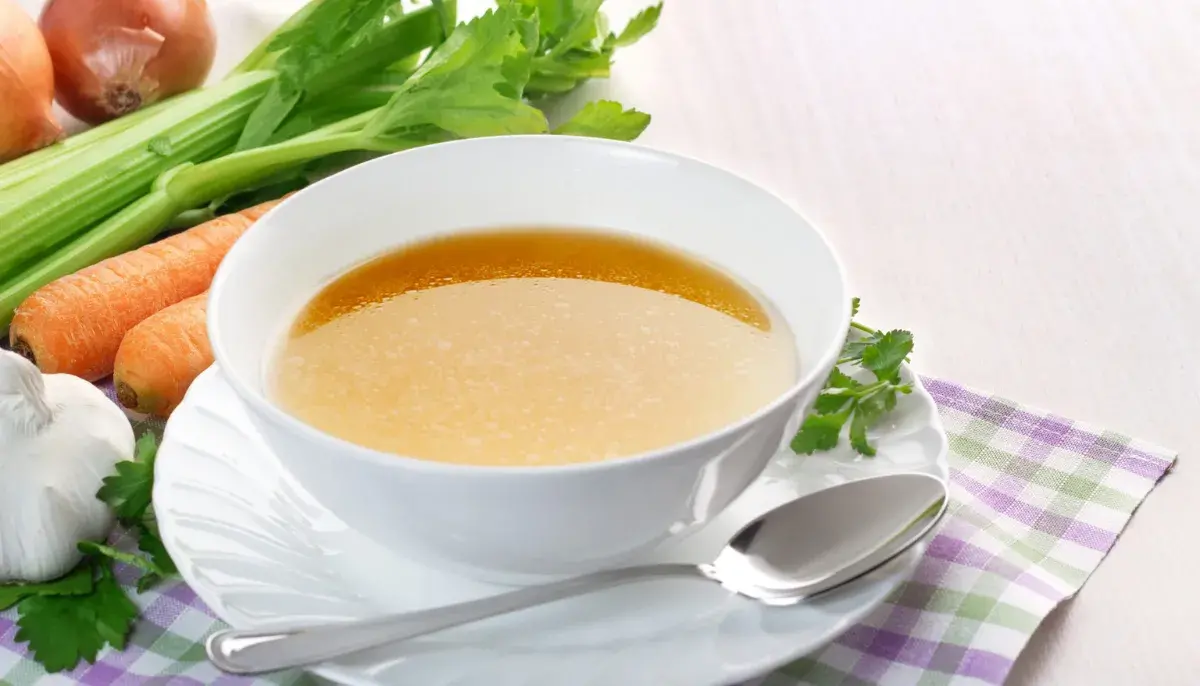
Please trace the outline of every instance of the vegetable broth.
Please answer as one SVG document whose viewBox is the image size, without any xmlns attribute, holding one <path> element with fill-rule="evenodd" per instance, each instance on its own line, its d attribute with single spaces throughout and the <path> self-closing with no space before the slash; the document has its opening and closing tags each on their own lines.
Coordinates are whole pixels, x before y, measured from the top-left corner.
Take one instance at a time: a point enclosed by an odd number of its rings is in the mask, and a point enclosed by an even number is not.
<svg viewBox="0 0 1200 686">
<path fill-rule="evenodd" d="M 615 458 L 657 449 L 717 430 L 757 411 L 786 390 L 797 378 L 796 348 L 787 327 L 742 286 L 720 271 L 668 248 L 617 234 L 540 230 L 470 233 L 419 243 L 378 258 L 334 280 L 306 306 L 291 328 L 271 371 L 273 397 L 287 412 L 328 433 L 374 449 L 417 458 L 475 465 L 558 465 Z"/>
</svg>

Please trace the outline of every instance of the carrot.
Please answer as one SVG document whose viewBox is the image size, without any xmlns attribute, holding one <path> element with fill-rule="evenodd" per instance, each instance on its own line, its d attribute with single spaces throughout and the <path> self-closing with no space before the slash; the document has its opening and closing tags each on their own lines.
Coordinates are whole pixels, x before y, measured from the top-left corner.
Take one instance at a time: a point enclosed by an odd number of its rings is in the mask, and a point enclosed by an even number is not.
<svg viewBox="0 0 1200 686">
<path fill-rule="evenodd" d="M 116 355 L 113 379 L 119 401 L 125 408 L 165 418 L 178 406 L 192 381 L 214 362 L 205 324 L 207 292 L 181 301 L 154 314 L 135 326 L 125 335 Z"/>
<path fill-rule="evenodd" d="M 111 374 L 117 350 L 125 334 L 144 319 L 168 306 L 206 291 L 222 258 L 252 223 L 280 201 L 272 201 L 232 214 L 219 217 L 181 233 L 103 261 L 52 282 L 32 293 L 16 310 L 10 328 L 10 346 L 33 362 L 45 373 L 69 373 L 94 382 Z"/>
</svg>

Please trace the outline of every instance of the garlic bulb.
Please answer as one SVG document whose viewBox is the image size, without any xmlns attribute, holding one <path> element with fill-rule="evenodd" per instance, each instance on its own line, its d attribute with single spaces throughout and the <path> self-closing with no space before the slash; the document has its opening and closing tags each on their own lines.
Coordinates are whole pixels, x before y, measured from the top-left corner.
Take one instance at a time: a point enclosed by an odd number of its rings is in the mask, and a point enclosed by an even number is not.
<svg viewBox="0 0 1200 686">
<path fill-rule="evenodd" d="M 0 583 L 14 581 L 38 582 L 54 579 L 71 570 L 82 558 L 75 545 L 81 540 L 102 540 L 113 526 L 113 513 L 95 496 L 105 477 L 115 472 L 115 463 L 133 457 L 135 442 L 132 427 L 120 409 L 95 386 L 77 377 L 63 374 L 42 375 L 34 365 L 17 354 L 0 350 Z"/>
</svg>

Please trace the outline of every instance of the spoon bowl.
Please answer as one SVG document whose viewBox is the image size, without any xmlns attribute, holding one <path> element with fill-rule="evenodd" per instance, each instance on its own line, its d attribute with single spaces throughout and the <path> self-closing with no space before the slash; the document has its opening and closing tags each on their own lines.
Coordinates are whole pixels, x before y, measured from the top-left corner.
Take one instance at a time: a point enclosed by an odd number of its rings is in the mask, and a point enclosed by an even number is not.
<svg viewBox="0 0 1200 686">
<path fill-rule="evenodd" d="M 713 562 L 700 566 L 702 573 L 733 591 L 754 599 L 779 605 L 791 604 L 856 578 L 893 558 L 921 538 L 939 520 L 946 504 L 946 487 L 940 479 L 925 473 L 901 473 L 851 481 L 803 496 L 775 508 L 751 522 L 735 534 Z"/>
<path fill-rule="evenodd" d="M 500 615 L 625 583 L 654 578 L 692 578 L 715 581 L 733 592 L 769 605 L 791 605 L 842 586 L 886 564 L 918 542 L 941 520 L 948 503 L 948 492 L 942 479 L 923 473 L 898 473 L 851 481 L 789 501 L 761 515 L 736 533 L 713 560 L 698 564 L 659 564 L 606 570 L 458 604 L 392 616 L 321 625 L 246 631 L 232 629 L 215 632 L 205 644 L 209 658 L 221 671 L 237 674 L 253 674 L 319 663 L 389 643 L 410 639 Z"/>
</svg>

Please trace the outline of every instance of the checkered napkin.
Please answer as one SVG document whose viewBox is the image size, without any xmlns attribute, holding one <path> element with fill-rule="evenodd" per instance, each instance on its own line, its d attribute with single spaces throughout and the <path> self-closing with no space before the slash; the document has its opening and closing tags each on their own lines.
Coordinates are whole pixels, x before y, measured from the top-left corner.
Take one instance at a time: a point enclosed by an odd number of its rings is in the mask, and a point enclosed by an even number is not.
<svg viewBox="0 0 1200 686">
<path fill-rule="evenodd" d="M 894 684 L 1000 684 L 1042 619 L 1060 602 L 1076 593 L 1110 549 L 1134 511 L 1172 464 L 1175 454 L 1123 436 L 1041 412 L 936 379 L 924 379 L 937 402 L 949 437 L 953 485 L 952 503 L 946 519 L 910 581 L 898 588 L 883 606 L 822 651 L 754 682 L 755 686 Z M 16 686 L 59 683 L 108 684 L 298 684 L 310 682 L 296 671 L 258 680 L 224 677 L 204 660 L 203 639 L 222 624 L 185 584 L 176 581 L 135 597 L 143 614 L 124 652 L 107 651 L 94 665 L 83 665 L 68 674 L 47 675 L 15 641 L 15 609 L 0 613 L 0 684 Z M 119 575 L 127 584 L 132 575 L 122 569 Z"/>
</svg>

